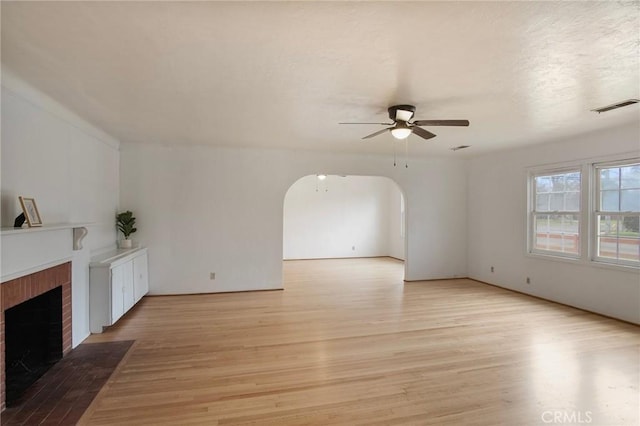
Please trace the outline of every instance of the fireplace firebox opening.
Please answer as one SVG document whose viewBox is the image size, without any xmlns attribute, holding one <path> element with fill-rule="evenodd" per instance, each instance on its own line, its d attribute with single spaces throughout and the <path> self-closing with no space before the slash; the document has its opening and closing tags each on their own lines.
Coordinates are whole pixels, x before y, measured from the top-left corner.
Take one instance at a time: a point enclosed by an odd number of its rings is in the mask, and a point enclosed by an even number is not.
<svg viewBox="0 0 640 426">
<path fill-rule="evenodd" d="M 26 301 L 5 311 L 5 366 L 6 406 L 10 407 L 19 401 L 22 394 L 39 378 L 63 356 L 62 287 L 57 287 L 49 291 Z"/>
</svg>

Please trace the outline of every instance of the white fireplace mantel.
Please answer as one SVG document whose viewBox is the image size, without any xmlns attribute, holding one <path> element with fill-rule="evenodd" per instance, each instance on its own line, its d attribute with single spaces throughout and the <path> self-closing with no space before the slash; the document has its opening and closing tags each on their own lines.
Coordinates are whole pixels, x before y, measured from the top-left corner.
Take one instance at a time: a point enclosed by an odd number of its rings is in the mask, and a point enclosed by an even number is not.
<svg viewBox="0 0 640 426">
<path fill-rule="evenodd" d="M 81 241 L 85 234 L 88 223 L 65 223 L 63 224 L 53 224 L 40 227 L 26 228 L 4 228 L 0 229 L 1 247 L 1 283 L 21 276 L 31 274 L 68 261 L 72 258 L 74 249 L 81 248 Z"/>
<path fill-rule="evenodd" d="M 91 223 L 59 223 L 57 224 L 53 224 L 30 228 L 26 227 L 19 228 L 9 227 L 4 227 L 0 229 L 0 235 L 4 236 L 7 235 L 20 234 L 24 233 L 45 232 L 54 231 L 64 229 L 70 229 L 82 227 L 86 227 L 91 225 Z"/>
</svg>

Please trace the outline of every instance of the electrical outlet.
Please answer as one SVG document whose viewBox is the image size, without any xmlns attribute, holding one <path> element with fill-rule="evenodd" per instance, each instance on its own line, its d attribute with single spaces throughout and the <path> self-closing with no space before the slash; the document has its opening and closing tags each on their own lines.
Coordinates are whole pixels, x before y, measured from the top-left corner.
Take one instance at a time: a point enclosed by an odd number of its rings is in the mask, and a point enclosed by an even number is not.
<svg viewBox="0 0 640 426">
<path fill-rule="evenodd" d="M 355 251 L 355 246 L 352 246 L 352 251 Z"/>
<path fill-rule="evenodd" d="M 210 272 L 210 280 L 215 280 L 216 277 L 216 273 L 214 272 Z"/>
<path fill-rule="evenodd" d="M 526 277 L 526 282 L 527 284 L 531 284 L 531 281 L 529 277 Z"/>
<path fill-rule="evenodd" d="M 494 266 L 491 266 L 490 269 L 493 274 L 494 271 Z"/>
</svg>

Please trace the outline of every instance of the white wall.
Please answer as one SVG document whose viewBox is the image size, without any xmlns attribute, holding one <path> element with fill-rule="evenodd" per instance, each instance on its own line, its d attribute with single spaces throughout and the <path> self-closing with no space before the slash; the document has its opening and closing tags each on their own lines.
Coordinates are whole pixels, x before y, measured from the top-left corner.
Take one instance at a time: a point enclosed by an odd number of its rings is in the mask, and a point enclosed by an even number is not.
<svg viewBox="0 0 640 426">
<path fill-rule="evenodd" d="M 637 124 L 530 148 L 490 154 L 470 161 L 468 177 L 468 271 L 471 278 L 633 322 L 640 323 L 640 275 L 638 271 L 614 269 L 594 265 L 586 260 L 578 263 L 545 259 L 526 255 L 527 193 L 527 167 L 627 153 L 632 156 L 640 156 L 639 129 Z M 531 277 L 531 285 L 525 283 L 526 277 Z M 491 265 L 495 267 L 495 273 L 490 272 Z"/>
<path fill-rule="evenodd" d="M 401 187 L 406 197 L 408 233 L 405 278 L 409 280 L 466 276 L 466 190 L 464 162 L 456 159 L 410 159 L 409 168 L 395 167 L 388 157 L 277 150 L 240 149 L 194 146 L 163 147 L 143 144 L 121 144 L 121 208 L 134 210 L 139 224 L 136 239 L 149 248 L 151 294 L 191 293 L 282 288 L 283 230 L 283 208 L 285 195 L 290 186 L 301 177 L 321 172 L 334 175 L 376 175 L 390 177 Z M 214 281 L 209 280 L 210 271 L 217 273 Z"/>
<path fill-rule="evenodd" d="M 386 180 L 387 185 L 389 208 L 388 237 L 388 255 L 398 259 L 404 260 L 405 247 L 404 228 L 404 211 L 400 208 L 404 203 L 403 196 L 396 184 L 390 180 Z"/>
<path fill-rule="evenodd" d="M 84 241 L 84 250 L 73 252 L 72 290 L 73 316 L 73 342 L 76 347 L 89 333 L 88 308 L 88 263 L 92 252 L 115 244 L 114 218 L 119 196 L 119 162 L 118 141 L 96 129 L 62 106 L 17 78 L 10 71 L 2 68 L 1 176 L 1 222 L 3 227 L 13 226 L 13 220 L 21 211 L 18 201 L 18 195 L 34 197 L 44 224 L 63 223 L 91 223 L 88 234 Z"/>
<path fill-rule="evenodd" d="M 397 222 L 399 204 L 391 206 L 391 197 L 401 193 L 399 189 L 389 178 L 373 176 L 340 176 L 332 175 L 321 181 L 313 174 L 297 180 L 287 192 L 284 205 L 284 259 L 340 258 L 386 256 L 390 255 L 391 225 L 392 218 Z"/>
</svg>

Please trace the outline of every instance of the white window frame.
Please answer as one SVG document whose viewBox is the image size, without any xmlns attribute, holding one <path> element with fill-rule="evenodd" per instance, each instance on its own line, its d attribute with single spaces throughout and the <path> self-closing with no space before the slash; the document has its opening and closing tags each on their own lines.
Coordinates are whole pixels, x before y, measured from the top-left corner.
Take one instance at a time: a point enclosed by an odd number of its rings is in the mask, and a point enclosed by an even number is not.
<svg viewBox="0 0 640 426">
<path fill-rule="evenodd" d="M 640 163 L 640 158 L 629 158 L 621 160 L 592 163 L 591 168 L 593 188 L 591 192 L 592 200 L 590 211 L 590 236 L 589 240 L 590 246 L 590 260 L 595 263 L 606 265 L 626 267 L 640 268 L 640 262 L 598 256 L 599 251 L 598 216 L 616 216 L 620 218 L 631 215 L 640 214 L 640 212 L 632 211 L 604 211 L 600 210 L 600 199 L 601 195 L 600 186 L 600 169 L 622 167 Z"/>
<path fill-rule="evenodd" d="M 548 257 L 566 260 L 578 260 L 583 259 L 585 226 L 584 201 L 585 176 L 584 169 L 580 164 L 573 164 L 560 167 L 537 168 L 529 171 L 527 183 L 528 185 L 528 205 L 527 248 L 528 254 Z M 548 176 L 568 173 L 578 173 L 580 176 L 579 211 L 536 211 L 537 205 L 535 186 L 536 178 L 542 176 Z M 578 235 L 578 254 L 574 253 L 540 249 L 535 247 L 535 220 L 537 215 L 549 215 L 547 214 L 562 215 L 577 215 L 579 220 Z"/>
</svg>

